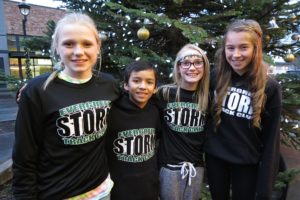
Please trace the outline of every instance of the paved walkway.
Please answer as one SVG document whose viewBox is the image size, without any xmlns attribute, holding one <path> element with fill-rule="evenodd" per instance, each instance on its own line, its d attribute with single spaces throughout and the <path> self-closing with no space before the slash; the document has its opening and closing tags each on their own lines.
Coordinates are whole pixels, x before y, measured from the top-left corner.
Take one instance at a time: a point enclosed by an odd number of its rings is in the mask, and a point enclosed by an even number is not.
<svg viewBox="0 0 300 200">
<path fill-rule="evenodd" d="M 0 100 L 0 184 L 10 179 L 11 172 L 10 168 L 12 163 L 11 160 L 12 149 L 14 141 L 14 125 L 17 113 L 18 106 L 17 105 L 14 98 L 6 97 L 1 97 Z"/>
<path fill-rule="evenodd" d="M 0 98 L 0 122 L 4 122 L 8 121 L 15 120 L 17 112 L 18 107 L 17 106 L 15 99 L 11 97 L 12 98 Z"/>
</svg>

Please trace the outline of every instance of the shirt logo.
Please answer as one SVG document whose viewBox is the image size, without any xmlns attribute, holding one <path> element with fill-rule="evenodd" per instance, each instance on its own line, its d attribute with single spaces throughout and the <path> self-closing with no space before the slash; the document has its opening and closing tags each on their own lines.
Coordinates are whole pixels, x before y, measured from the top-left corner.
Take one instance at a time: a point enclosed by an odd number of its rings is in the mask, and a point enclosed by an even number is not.
<svg viewBox="0 0 300 200">
<path fill-rule="evenodd" d="M 107 127 L 106 119 L 108 112 L 110 108 L 110 101 L 92 101 L 90 102 L 80 103 L 63 108 L 59 110 L 60 116 L 56 121 L 57 131 L 58 134 L 66 145 L 78 145 L 88 143 L 100 138 L 104 135 Z"/>
<path fill-rule="evenodd" d="M 198 110 L 198 104 L 194 103 L 180 102 L 174 102 L 172 103 L 168 103 L 166 108 L 164 111 L 164 119 L 167 123 L 170 128 L 171 129 L 177 132 L 186 133 L 194 133 L 201 132 L 204 130 L 205 120 L 205 114 Z"/>
<path fill-rule="evenodd" d="M 135 129 L 123 131 L 118 133 L 118 137 L 113 143 L 113 151 L 116 155 L 118 160 L 126 162 L 134 162 L 132 163 L 143 162 L 148 160 L 155 155 L 155 129 L 153 128 L 142 128 L 140 129 Z"/>
<path fill-rule="evenodd" d="M 253 111 L 251 103 L 251 92 L 238 88 L 232 87 L 228 88 L 228 89 L 226 98 L 224 98 L 222 106 L 222 112 L 228 114 L 226 115 L 230 115 L 242 118 L 248 119 L 252 119 L 252 117 Z"/>
</svg>

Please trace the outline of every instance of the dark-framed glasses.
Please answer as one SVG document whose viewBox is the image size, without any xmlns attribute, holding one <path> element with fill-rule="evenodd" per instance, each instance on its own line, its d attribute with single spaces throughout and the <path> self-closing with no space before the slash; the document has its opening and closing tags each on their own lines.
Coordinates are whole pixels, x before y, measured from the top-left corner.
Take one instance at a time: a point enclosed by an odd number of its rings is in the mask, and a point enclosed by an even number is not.
<svg viewBox="0 0 300 200">
<path fill-rule="evenodd" d="M 189 69 L 191 66 L 192 64 L 195 68 L 200 69 L 204 67 L 204 61 L 202 60 L 195 60 L 192 62 L 188 60 L 184 60 L 179 62 L 180 66 L 184 69 Z"/>
</svg>

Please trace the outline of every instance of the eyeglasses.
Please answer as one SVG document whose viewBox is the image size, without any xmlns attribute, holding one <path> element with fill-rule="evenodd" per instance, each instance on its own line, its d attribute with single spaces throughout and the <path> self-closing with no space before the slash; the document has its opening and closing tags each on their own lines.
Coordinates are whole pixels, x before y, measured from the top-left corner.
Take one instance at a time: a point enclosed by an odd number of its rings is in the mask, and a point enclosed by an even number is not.
<svg viewBox="0 0 300 200">
<path fill-rule="evenodd" d="M 192 64 L 195 68 L 199 69 L 203 68 L 204 64 L 205 63 L 201 60 L 196 60 L 193 62 L 187 61 L 189 60 L 185 60 L 180 62 L 179 61 L 180 66 L 184 69 L 189 69 L 191 66 Z"/>
</svg>

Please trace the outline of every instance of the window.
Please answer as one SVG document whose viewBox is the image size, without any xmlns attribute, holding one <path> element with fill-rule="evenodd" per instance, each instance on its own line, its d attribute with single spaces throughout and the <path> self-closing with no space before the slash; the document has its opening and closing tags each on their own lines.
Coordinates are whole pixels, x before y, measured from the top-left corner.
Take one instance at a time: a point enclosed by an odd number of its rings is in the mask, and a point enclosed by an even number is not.
<svg viewBox="0 0 300 200">
<path fill-rule="evenodd" d="M 8 50 L 11 51 L 17 51 L 17 36 L 13 35 L 9 35 L 7 36 L 7 40 Z"/>
<path fill-rule="evenodd" d="M 49 72 L 52 72 L 53 70 L 52 63 L 51 59 L 31 58 L 30 61 L 30 68 L 32 76 L 33 77 Z M 10 71 L 11 75 L 16 77 L 19 78 L 19 62 L 18 58 L 11 58 L 9 59 L 10 65 Z M 21 60 L 22 68 L 21 66 L 23 77 L 26 78 L 26 60 L 25 58 L 21 58 Z"/>
</svg>

